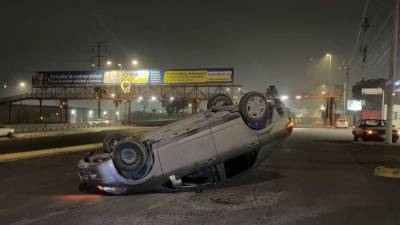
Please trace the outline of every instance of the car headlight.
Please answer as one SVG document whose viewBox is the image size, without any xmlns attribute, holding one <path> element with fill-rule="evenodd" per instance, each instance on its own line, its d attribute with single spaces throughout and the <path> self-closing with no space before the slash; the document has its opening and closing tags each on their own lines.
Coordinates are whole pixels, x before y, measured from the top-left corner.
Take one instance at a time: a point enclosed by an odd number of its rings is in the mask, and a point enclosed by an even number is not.
<svg viewBox="0 0 400 225">
<path fill-rule="evenodd" d="M 376 132 L 372 130 L 368 130 L 365 132 L 369 135 L 376 133 Z"/>
</svg>

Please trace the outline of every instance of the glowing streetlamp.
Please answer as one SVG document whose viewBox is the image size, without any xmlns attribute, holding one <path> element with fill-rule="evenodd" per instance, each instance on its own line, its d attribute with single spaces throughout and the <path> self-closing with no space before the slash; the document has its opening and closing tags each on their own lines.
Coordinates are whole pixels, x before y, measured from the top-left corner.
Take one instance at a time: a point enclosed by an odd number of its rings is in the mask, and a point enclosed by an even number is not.
<svg viewBox="0 0 400 225">
<path fill-rule="evenodd" d="M 138 60 L 134 59 L 132 61 L 132 65 L 137 66 L 138 64 Z"/>
<path fill-rule="evenodd" d="M 111 93 L 111 98 L 115 98 L 115 93 Z"/>
<path fill-rule="evenodd" d="M 151 100 L 154 101 L 157 99 L 156 96 L 151 96 Z"/>
<path fill-rule="evenodd" d="M 171 102 L 174 101 L 174 97 L 172 95 L 169 99 Z"/>
<path fill-rule="evenodd" d="M 112 63 L 111 61 L 107 61 L 106 63 L 109 67 L 110 65 L 111 67 Z"/>
<path fill-rule="evenodd" d="M 288 98 L 288 96 L 287 95 L 283 95 L 279 98 L 282 100 L 287 100 Z"/>
<path fill-rule="evenodd" d="M 298 95 L 297 94 L 296 99 L 300 100 L 298 99 L 302 99 L 302 96 Z"/>
<path fill-rule="evenodd" d="M 26 87 L 26 83 L 24 82 L 20 82 L 19 85 L 21 88 L 25 88 Z"/>
</svg>

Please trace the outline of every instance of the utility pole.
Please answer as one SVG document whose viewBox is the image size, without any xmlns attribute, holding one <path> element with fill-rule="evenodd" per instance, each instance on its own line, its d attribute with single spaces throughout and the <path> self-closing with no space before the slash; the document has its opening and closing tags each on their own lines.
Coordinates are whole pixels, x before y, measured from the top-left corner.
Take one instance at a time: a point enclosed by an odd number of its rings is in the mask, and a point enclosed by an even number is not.
<svg viewBox="0 0 400 225">
<path fill-rule="evenodd" d="M 106 52 L 107 50 L 105 43 L 101 42 L 97 42 L 97 44 L 92 48 L 96 51 L 96 55 L 92 56 L 92 61 L 93 63 L 96 62 L 97 72 L 98 72 L 101 70 L 103 61 L 106 60 L 106 56 L 102 55 L 102 51 Z M 101 105 L 102 89 L 99 97 L 99 93 L 97 93 L 97 106 L 98 104 L 97 111 L 97 116 L 100 121 L 101 117 Z"/>
<path fill-rule="evenodd" d="M 386 134 L 385 142 L 391 144 L 392 142 L 392 133 L 393 127 L 392 129 L 393 119 L 393 92 L 394 86 L 393 88 L 397 67 L 397 57 L 398 43 L 399 21 L 399 9 L 400 11 L 399 2 L 400 0 L 395 0 L 394 15 L 393 32 L 391 52 L 391 58 L 390 62 L 389 75 L 388 84 L 386 88 L 387 98 L 387 114 L 386 127 L 385 136 Z"/>
<path fill-rule="evenodd" d="M 97 42 L 97 44 L 92 48 L 96 51 L 96 55 L 92 56 L 92 59 L 93 63 L 96 63 L 97 70 L 99 71 L 102 67 L 102 63 L 105 59 L 106 61 L 106 56 L 102 55 L 103 50 L 105 53 L 107 50 L 107 46 L 102 42 Z"/>
<path fill-rule="evenodd" d="M 349 75 L 349 69 L 350 69 L 348 65 L 346 67 L 346 78 L 344 94 L 344 100 L 343 113 L 346 118 L 347 116 L 347 107 L 348 95 L 348 91 Z"/>
</svg>

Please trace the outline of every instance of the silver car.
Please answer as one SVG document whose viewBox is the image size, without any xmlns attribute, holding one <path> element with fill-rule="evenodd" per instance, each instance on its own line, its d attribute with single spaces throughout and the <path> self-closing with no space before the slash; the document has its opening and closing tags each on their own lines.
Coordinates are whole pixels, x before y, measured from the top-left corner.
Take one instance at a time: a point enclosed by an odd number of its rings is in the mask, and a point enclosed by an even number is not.
<svg viewBox="0 0 400 225">
<path fill-rule="evenodd" d="M 208 103 L 208 110 L 149 132 L 139 137 L 129 137 L 122 133 L 114 133 L 106 137 L 104 141 L 104 153 L 90 154 L 78 162 L 78 169 L 81 182 L 86 187 L 113 194 L 120 194 L 149 191 L 161 187 L 199 190 L 230 179 L 254 168 L 266 159 L 270 150 L 279 146 L 280 142 L 290 134 L 293 126 L 287 116 L 286 108 L 278 99 L 266 99 L 264 95 L 256 92 L 248 92 L 240 98 L 239 104 L 234 105 L 228 95 L 219 94 L 211 98 Z"/>
</svg>

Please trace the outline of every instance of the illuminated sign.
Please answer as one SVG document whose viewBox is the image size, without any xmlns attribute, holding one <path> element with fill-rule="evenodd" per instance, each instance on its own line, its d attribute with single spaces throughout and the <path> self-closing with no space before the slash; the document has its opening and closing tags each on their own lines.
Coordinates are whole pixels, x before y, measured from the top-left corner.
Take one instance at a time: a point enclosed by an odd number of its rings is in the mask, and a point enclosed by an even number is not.
<svg viewBox="0 0 400 225">
<path fill-rule="evenodd" d="M 131 71 L 123 70 L 114 70 L 110 71 L 105 71 L 104 74 L 104 78 L 103 83 L 106 84 L 120 84 L 123 82 L 127 82 L 131 84 L 147 84 L 149 80 L 149 70 L 135 70 Z"/>
<path fill-rule="evenodd" d="M 231 68 L 224 68 L 222 69 L 174 69 L 162 71 L 155 69 L 124 70 L 86 71 L 59 71 L 37 72 L 33 75 L 32 80 L 33 86 L 88 86 L 93 85 L 97 86 L 106 85 L 120 85 L 127 86 L 127 82 L 131 85 L 159 85 L 190 84 L 215 83 L 234 83 L 234 70 Z"/>
<path fill-rule="evenodd" d="M 33 75 L 32 80 L 32 84 L 37 86 L 42 85 L 97 85 L 103 83 L 103 76 L 101 73 L 97 73 L 90 71 L 53 71 L 51 72 L 37 72 Z"/>
<path fill-rule="evenodd" d="M 347 110 L 354 111 L 358 111 L 362 110 L 362 100 L 348 100 L 347 103 Z"/>
<path fill-rule="evenodd" d="M 198 70 L 167 70 L 164 72 L 163 83 L 166 84 L 171 84 L 194 83 L 233 83 L 233 69 L 200 69 Z"/>
</svg>

